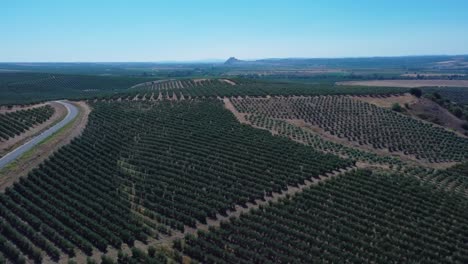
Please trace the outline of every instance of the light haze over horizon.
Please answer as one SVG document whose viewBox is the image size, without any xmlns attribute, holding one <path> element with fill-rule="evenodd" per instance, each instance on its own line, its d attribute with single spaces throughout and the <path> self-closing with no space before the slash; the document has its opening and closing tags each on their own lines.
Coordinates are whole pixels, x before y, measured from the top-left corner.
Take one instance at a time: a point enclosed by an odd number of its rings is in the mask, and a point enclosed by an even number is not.
<svg viewBox="0 0 468 264">
<path fill-rule="evenodd" d="M 107 1 L 50 1 L 17 0 L 3 2 L 0 11 L 0 27 L 3 37 L 0 43 L 0 62 L 121 62 L 194 61 L 224 59 L 232 56 L 242 59 L 275 58 L 367 57 L 378 56 L 443 55 L 468 54 L 468 14 L 468 1 L 459 0 L 437 1 L 404 1 L 400 0 L 386 1 L 358 0 L 354 1 L 336 0 L 305 1 L 301 0 L 279 1 L 180 1 Z"/>
</svg>

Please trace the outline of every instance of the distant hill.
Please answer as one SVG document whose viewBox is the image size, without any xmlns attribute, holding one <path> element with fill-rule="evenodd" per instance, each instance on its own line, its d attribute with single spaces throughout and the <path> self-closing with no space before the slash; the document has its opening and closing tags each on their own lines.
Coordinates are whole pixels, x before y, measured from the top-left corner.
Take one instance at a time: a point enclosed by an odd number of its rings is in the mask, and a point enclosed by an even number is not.
<svg viewBox="0 0 468 264">
<path fill-rule="evenodd" d="M 231 65 L 233 64 L 245 62 L 245 61 L 238 60 L 238 59 L 234 57 L 231 57 L 223 63 L 226 65 Z"/>
<path fill-rule="evenodd" d="M 230 58 L 223 64 L 227 66 L 284 66 L 288 67 L 292 66 L 307 67 L 347 68 L 395 68 L 408 69 L 421 68 L 444 69 L 448 68 L 464 70 L 462 69 L 468 69 L 468 55 L 435 55 L 433 56 L 411 56 L 389 57 L 372 57 L 350 58 L 272 58 L 248 61 L 244 60 L 240 60 L 234 57 Z"/>
</svg>

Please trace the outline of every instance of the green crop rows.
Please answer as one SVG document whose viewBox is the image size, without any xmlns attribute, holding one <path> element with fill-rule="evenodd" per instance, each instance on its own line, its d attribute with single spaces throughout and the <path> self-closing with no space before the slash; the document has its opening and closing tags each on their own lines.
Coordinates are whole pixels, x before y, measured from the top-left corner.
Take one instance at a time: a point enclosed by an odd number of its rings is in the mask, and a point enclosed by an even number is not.
<svg viewBox="0 0 468 264">
<path fill-rule="evenodd" d="M 0 252 L 15 263 L 21 263 L 25 256 L 38 262 L 47 254 L 56 261 L 62 252 L 74 257 L 77 248 L 88 254 L 92 253 L 93 247 L 105 253 L 108 246 L 119 248 L 123 242 L 132 245 L 135 240 L 145 241 L 149 237 L 157 237 L 159 232 L 170 234 L 172 229 L 183 230 L 185 225 L 192 226 L 197 222 L 205 223 L 207 217 L 223 214 L 229 209 L 283 190 L 289 185 L 302 184 L 307 179 L 353 165 L 352 161 L 341 159 L 333 155 L 316 152 L 311 148 L 251 127 L 239 124 L 232 114 L 224 108 L 219 100 L 160 102 L 96 103 L 90 116 L 88 125 L 82 136 L 59 150 L 49 159 L 0 195 L 0 227 L 2 234 L 9 242 L 1 245 Z"/>
<path fill-rule="evenodd" d="M 317 126 L 331 135 L 378 149 L 386 150 L 390 152 L 398 152 L 431 162 L 461 161 L 468 158 L 468 139 L 429 123 L 423 122 L 389 110 L 343 96 L 318 96 L 316 97 L 262 98 L 231 99 L 234 105 L 241 113 L 261 114 L 276 119 L 300 119 L 311 125 Z"/>
<path fill-rule="evenodd" d="M 360 170 L 342 177 L 309 189 L 291 199 L 286 199 L 276 204 L 253 211 L 207 232 L 199 231 L 198 238 L 191 236 L 186 237 L 186 244 L 175 243 L 176 248 L 194 259 L 203 263 L 399 263 L 467 263 L 468 257 L 467 239 L 468 235 L 468 204 L 464 197 L 434 191 L 429 187 L 420 184 L 416 179 L 395 175 L 382 175 Z"/>
<path fill-rule="evenodd" d="M 280 95 L 286 96 L 301 95 L 337 95 L 350 94 L 357 95 L 380 94 L 399 94 L 409 91 L 405 88 L 369 87 L 336 86 L 328 84 L 307 84 L 287 82 L 279 82 L 259 81 L 247 79 L 231 79 L 236 84 L 234 85 L 220 79 L 209 79 L 204 81 L 182 80 L 177 80 L 147 83 L 147 85 L 139 86 L 132 90 L 130 90 L 125 94 L 117 94 L 109 98 L 118 99 L 116 98 L 132 99 L 138 94 L 140 99 L 163 99 L 205 97 L 209 97 L 213 98 L 217 97 L 246 96 L 265 96 L 269 95 L 273 96 Z"/>
<path fill-rule="evenodd" d="M 65 98 L 69 99 L 92 98 L 99 95 L 116 93 L 125 90 L 138 83 L 144 82 L 147 79 L 132 77 L 116 77 L 98 76 L 76 75 L 55 74 L 35 73 L 0 73 L 0 105 L 28 104 L 51 100 L 61 99 Z"/>
<path fill-rule="evenodd" d="M 55 110 L 49 105 L 44 106 L 25 110 L 20 110 L 13 112 L 8 112 L 0 115 L 0 141 L 7 140 L 21 134 L 35 125 L 40 124 L 44 122 L 50 118 L 53 114 Z"/>
<path fill-rule="evenodd" d="M 286 122 L 286 121 L 270 118 L 264 115 L 250 114 L 245 117 L 254 127 L 263 128 L 296 141 L 306 144 L 314 149 L 335 154 L 360 161 L 372 163 L 396 165 L 403 165 L 402 161 L 396 158 L 387 156 L 381 156 L 367 151 L 363 151 L 330 141 L 328 141 L 317 135 L 300 127 L 295 126 Z"/>
</svg>

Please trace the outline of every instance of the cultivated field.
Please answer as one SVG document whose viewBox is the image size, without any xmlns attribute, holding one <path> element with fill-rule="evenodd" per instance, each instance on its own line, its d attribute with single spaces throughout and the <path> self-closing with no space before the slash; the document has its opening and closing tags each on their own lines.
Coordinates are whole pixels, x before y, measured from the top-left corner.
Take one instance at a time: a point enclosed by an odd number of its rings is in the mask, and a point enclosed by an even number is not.
<svg viewBox="0 0 468 264">
<path fill-rule="evenodd" d="M 426 97 L 417 98 L 401 87 L 367 87 L 229 78 L 197 77 L 146 80 L 110 94 L 91 94 L 83 101 L 73 103 L 81 109 L 75 121 L 18 162 L 13 170 L 0 177 L 0 263 L 199 263 L 398 263 L 466 263 L 468 259 L 466 241 L 468 226 L 468 138 L 450 130 L 446 123 L 434 124 L 418 115 L 446 111 L 437 117 L 447 122 L 450 112 Z M 27 111 L 43 111 L 51 116 L 49 102 Z M 2 115 L 12 114 L 21 107 L 10 97 L 16 107 L 3 109 Z M 18 126 L 25 130 L 31 127 L 22 113 Z M 391 110 L 396 102 L 407 109 L 401 112 Z"/>
<path fill-rule="evenodd" d="M 187 237 L 185 245 L 177 245 L 178 249 L 202 263 L 334 263 L 347 258 L 360 263 L 373 262 L 377 263 L 398 262 L 416 262 L 437 263 L 464 262 L 468 253 L 463 235 L 458 236 L 453 233 L 467 225 L 468 204 L 460 197 L 421 187 L 417 180 L 406 178 L 400 175 L 382 175 L 360 170 L 348 174 L 318 187 L 309 189 L 291 199 L 285 199 L 271 206 L 261 208 L 224 224 L 218 229 L 207 232 L 198 231 L 197 238 L 191 236 Z M 455 224 L 448 219 L 459 219 Z"/>
<path fill-rule="evenodd" d="M 371 80 L 367 81 L 353 81 L 337 82 L 338 85 L 348 85 L 352 86 L 356 85 L 361 86 L 386 87 L 403 87 L 407 88 L 420 87 L 468 87 L 468 80 Z"/>
<path fill-rule="evenodd" d="M 5 113 L 0 115 L 0 142 L 2 142 L 20 135 L 33 127 L 44 122 L 50 118 L 54 113 L 54 108 L 48 105 L 36 108 Z"/>
<path fill-rule="evenodd" d="M 301 121 L 311 129 L 324 136 L 342 143 L 348 142 L 359 148 L 364 148 L 376 151 L 383 151 L 418 160 L 423 160 L 431 163 L 461 161 L 468 158 L 468 138 L 462 137 L 441 127 L 426 123 L 383 108 L 348 97 L 338 96 L 319 96 L 315 97 L 265 98 L 245 98 L 232 100 L 235 107 L 240 113 L 255 115 L 263 115 L 276 119 L 294 122 L 300 126 Z"/>
</svg>

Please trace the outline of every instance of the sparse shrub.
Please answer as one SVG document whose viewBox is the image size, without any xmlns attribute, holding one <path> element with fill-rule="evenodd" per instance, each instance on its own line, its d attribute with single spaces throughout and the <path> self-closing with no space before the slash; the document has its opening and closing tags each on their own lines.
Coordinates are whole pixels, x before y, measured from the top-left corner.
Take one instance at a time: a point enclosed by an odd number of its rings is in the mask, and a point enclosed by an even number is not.
<svg viewBox="0 0 468 264">
<path fill-rule="evenodd" d="M 402 112 L 403 110 L 403 109 L 399 103 L 394 103 L 392 106 L 392 110 L 398 112 Z"/>
<path fill-rule="evenodd" d="M 418 88 L 411 88 L 410 90 L 410 94 L 411 94 L 419 98 L 420 97 L 422 96 L 422 90 Z"/>
<path fill-rule="evenodd" d="M 115 264 L 115 262 L 111 257 L 104 255 L 102 255 L 101 260 L 101 264 Z"/>
<path fill-rule="evenodd" d="M 97 262 L 89 257 L 87 259 L 87 264 L 97 264 Z"/>
<path fill-rule="evenodd" d="M 149 248 L 148 246 L 148 256 L 150 257 L 154 257 L 156 254 L 156 248 L 154 246 L 150 246 Z"/>
<path fill-rule="evenodd" d="M 453 108 L 451 112 L 458 118 L 461 118 L 463 116 L 463 112 L 461 108 L 460 107 L 456 107 L 454 108 Z"/>
</svg>

